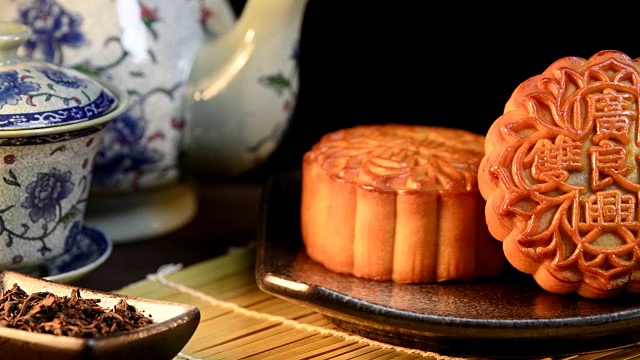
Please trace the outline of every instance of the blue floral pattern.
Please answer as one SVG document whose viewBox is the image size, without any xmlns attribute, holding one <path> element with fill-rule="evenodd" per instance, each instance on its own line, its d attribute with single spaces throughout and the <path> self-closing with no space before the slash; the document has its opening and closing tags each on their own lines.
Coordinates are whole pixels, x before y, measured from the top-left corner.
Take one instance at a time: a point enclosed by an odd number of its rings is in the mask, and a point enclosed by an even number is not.
<svg viewBox="0 0 640 360">
<path fill-rule="evenodd" d="M 162 159 L 162 154 L 152 150 L 145 145 L 145 129 L 142 122 L 132 116 L 128 112 L 123 115 L 113 120 L 109 125 L 108 131 L 103 135 L 103 142 L 111 145 L 99 148 L 96 157 L 93 172 L 93 181 L 97 184 L 106 185 L 115 178 L 128 172 L 135 171 L 158 162 Z"/>
<path fill-rule="evenodd" d="M 86 87 L 86 83 L 82 80 L 76 77 L 73 77 L 62 71 L 49 68 L 41 68 L 37 69 L 46 76 L 50 80 L 56 84 L 69 88 L 79 88 Z"/>
<path fill-rule="evenodd" d="M 78 183 L 74 183 L 72 171 L 62 171 L 54 166 L 48 171 L 34 174 L 35 178 L 23 187 L 19 178 L 10 165 L 7 171 L 7 175 L 3 176 L 4 184 L 19 189 L 24 189 L 24 194 L 20 206 L 28 212 L 23 223 L 16 227 L 8 220 L 11 212 L 18 210 L 17 204 L 9 205 L 0 211 L 0 234 L 5 240 L 6 247 L 12 248 L 15 241 L 40 242 L 36 250 L 43 257 L 54 250 L 48 245 L 49 237 L 63 228 L 66 234 L 64 245 L 64 251 L 69 251 L 74 245 L 83 227 L 81 219 L 83 207 L 87 200 L 88 183 L 86 174 L 80 176 Z M 19 266 L 25 259 L 24 254 L 17 253 L 12 258 L 12 263 Z M 6 155 L 4 161 L 6 165 L 15 164 L 15 155 Z M 75 192 L 81 196 L 74 200 L 70 198 Z M 66 151 L 64 147 L 59 147 L 55 152 L 62 152 Z"/>
<path fill-rule="evenodd" d="M 38 127 L 77 122 L 100 116 L 113 109 L 116 103 L 116 99 L 96 84 L 91 86 L 87 78 L 76 76 L 52 66 L 41 66 L 35 69 L 23 68 L 16 70 L 0 71 L 0 129 Z M 61 87 L 72 89 L 68 91 L 62 91 Z"/>
<path fill-rule="evenodd" d="M 72 225 L 65 240 L 64 251 L 65 253 L 69 253 L 73 250 L 78 239 L 82 231 L 83 226 L 81 221 L 75 221 Z"/>
<path fill-rule="evenodd" d="M 54 167 L 47 173 L 39 173 L 36 180 L 27 185 L 26 190 L 28 195 L 22 205 L 24 208 L 29 209 L 29 216 L 31 221 L 35 223 L 42 219 L 46 222 L 51 222 L 56 220 L 59 210 L 61 201 L 68 197 L 73 191 L 74 185 L 71 179 L 72 175 L 70 171 L 62 172 Z"/>
<path fill-rule="evenodd" d="M 60 50 L 63 46 L 76 47 L 81 47 L 87 42 L 85 36 L 81 31 L 82 19 L 78 16 L 71 14 L 54 0 L 35 0 L 32 5 L 21 9 L 19 13 L 19 21 L 27 26 L 31 29 L 32 35 L 23 45 L 28 57 L 34 57 L 36 53 L 41 53 L 40 57 L 45 60 L 51 62 L 55 61 L 62 62 L 62 53 Z"/>
<path fill-rule="evenodd" d="M 23 96 L 31 92 L 40 90 L 40 86 L 36 83 L 25 81 L 20 78 L 17 71 L 8 71 L 4 72 L 0 72 L 0 109 L 6 105 L 16 105 L 21 101 Z"/>
</svg>

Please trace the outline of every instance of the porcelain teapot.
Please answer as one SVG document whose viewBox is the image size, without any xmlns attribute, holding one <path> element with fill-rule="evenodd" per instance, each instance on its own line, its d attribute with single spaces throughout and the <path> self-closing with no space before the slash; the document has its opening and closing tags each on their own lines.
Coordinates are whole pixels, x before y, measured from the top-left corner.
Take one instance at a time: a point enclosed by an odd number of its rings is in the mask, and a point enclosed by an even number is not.
<svg viewBox="0 0 640 360">
<path fill-rule="evenodd" d="M 57 63 L 107 80 L 125 90 L 131 99 L 128 111 L 109 125 L 96 159 L 92 191 L 102 193 L 117 193 L 151 189 L 175 182 L 179 177 L 178 150 L 183 124 L 179 111 L 185 84 L 196 50 L 208 39 L 212 39 L 229 30 L 235 22 L 235 13 L 226 0 L 94 0 L 88 1 L 66 0 L 0 0 L 0 20 L 19 22 L 30 27 L 31 35 L 22 47 L 20 54 L 25 57 Z"/>
<path fill-rule="evenodd" d="M 241 14 L 233 28 L 219 37 L 208 41 L 198 50 L 186 85 L 183 116 L 185 125 L 181 148 L 181 165 L 186 171 L 218 179 L 231 177 L 245 173 L 264 162 L 278 146 L 291 119 L 298 95 L 298 60 L 300 32 L 307 0 L 247 0 Z"/>
</svg>

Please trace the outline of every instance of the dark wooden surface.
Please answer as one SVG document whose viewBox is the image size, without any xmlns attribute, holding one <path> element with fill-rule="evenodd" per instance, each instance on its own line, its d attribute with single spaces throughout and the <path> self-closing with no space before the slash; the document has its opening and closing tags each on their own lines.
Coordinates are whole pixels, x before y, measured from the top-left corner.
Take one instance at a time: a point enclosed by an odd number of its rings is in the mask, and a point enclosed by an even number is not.
<svg viewBox="0 0 640 360">
<path fill-rule="evenodd" d="M 205 182 L 196 184 L 198 199 L 198 211 L 193 220 L 182 227 L 168 234 L 159 237 L 132 243 L 115 244 L 112 254 L 106 262 L 73 284 L 97 290 L 109 291 L 118 289 L 137 281 L 144 279 L 147 274 L 155 273 L 160 266 L 170 263 L 180 263 L 186 266 L 224 254 L 232 247 L 245 246 L 256 239 L 262 188 L 260 179 L 248 181 L 221 182 L 217 183 Z"/>
</svg>

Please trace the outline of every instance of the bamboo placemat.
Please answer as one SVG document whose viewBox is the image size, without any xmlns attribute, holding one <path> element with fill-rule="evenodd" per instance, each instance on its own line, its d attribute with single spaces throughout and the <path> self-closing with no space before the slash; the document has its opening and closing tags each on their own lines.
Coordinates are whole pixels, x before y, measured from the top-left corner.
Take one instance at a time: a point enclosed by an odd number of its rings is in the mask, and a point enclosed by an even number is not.
<svg viewBox="0 0 640 360">
<path fill-rule="evenodd" d="M 460 359 L 422 351 L 389 345 L 343 332 L 321 314 L 307 308 L 262 292 L 257 286 L 254 273 L 255 253 L 254 248 L 248 247 L 235 250 L 226 255 L 183 268 L 178 264 L 168 264 L 141 281 L 113 292 L 134 296 L 192 304 L 200 309 L 201 321 L 193 336 L 174 360 L 213 359 L 338 359 L 342 360 L 351 359 L 441 359 L 445 360 Z M 640 359 L 640 344 L 628 348 L 553 359 L 574 360 L 619 360 Z M 482 358 L 467 358 L 478 360 Z"/>
</svg>

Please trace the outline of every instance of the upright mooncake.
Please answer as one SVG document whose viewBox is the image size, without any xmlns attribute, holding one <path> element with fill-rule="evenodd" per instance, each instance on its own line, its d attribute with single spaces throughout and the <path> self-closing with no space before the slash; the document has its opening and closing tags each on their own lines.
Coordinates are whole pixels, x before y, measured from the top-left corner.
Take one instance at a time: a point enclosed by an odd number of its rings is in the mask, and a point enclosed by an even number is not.
<svg viewBox="0 0 640 360">
<path fill-rule="evenodd" d="M 575 293 L 588 298 L 611 297 L 621 292 L 640 293 L 640 248 L 640 225 L 638 218 L 640 139 L 638 106 L 640 97 L 640 62 L 618 51 L 600 51 L 588 59 L 573 57 L 562 58 L 550 65 L 544 72 L 525 81 L 517 87 L 508 101 L 503 114 L 491 126 L 486 136 L 485 154 L 479 172 L 480 191 L 487 201 L 486 216 L 489 228 L 494 237 L 504 242 L 505 256 L 514 267 L 533 276 L 541 287 L 553 293 Z"/>
<path fill-rule="evenodd" d="M 477 185 L 477 170 L 483 155 L 484 136 L 457 129 L 397 124 L 363 125 L 326 134 L 304 155 L 302 169 L 302 191 L 301 220 L 302 236 L 308 256 L 332 271 L 368 279 L 404 283 L 435 282 L 451 280 L 469 280 L 496 276 L 506 263 L 500 242 L 490 236 L 484 216 L 484 202 Z"/>
</svg>

